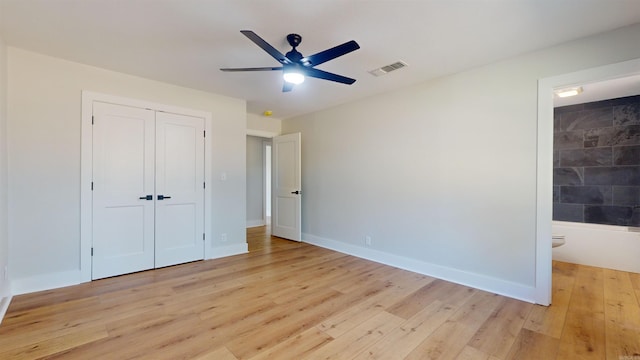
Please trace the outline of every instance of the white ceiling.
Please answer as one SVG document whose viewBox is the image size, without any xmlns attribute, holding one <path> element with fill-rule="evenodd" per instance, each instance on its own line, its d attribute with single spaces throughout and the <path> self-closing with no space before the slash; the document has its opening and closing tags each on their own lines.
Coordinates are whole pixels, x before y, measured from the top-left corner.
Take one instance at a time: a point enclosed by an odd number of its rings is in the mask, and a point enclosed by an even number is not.
<svg viewBox="0 0 640 360">
<path fill-rule="evenodd" d="M 640 22 L 640 0 L 437 0 L 410 1 L 394 0 L 20 0 L 0 0 L 0 34 L 8 45 L 134 75 L 248 100 L 248 112 L 258 114 L 268 109 L 273 110 L 274 116 L 282 119 L 370 96 L 564 42 Z M 277 62 L 238 31 L 247 29 L 254 31 L 283 53 L 290 50 L 284 36 L 294 32 L 303 36 L 298 50 L 306 56 L 354 39 L 360 44 L 361 49 L 321 65 L 318 68 L 358 79 L 350 86 L 311 78 L 289 93 L 281 93 L 282 81 L 280 72 L 225 73 L 217 70 L 222 67 L 249 67 L 278 66 Z M 399 60 L 406 62 L 410 66 L 381 77 L 371 76 L 368 71 Z"/>
</svg>

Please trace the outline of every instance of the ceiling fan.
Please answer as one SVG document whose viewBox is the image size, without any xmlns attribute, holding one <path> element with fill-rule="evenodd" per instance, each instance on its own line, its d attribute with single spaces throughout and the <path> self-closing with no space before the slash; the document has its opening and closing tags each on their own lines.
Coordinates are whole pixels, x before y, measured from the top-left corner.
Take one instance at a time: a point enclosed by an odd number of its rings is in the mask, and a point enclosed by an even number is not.
<svg viewBox="0 0 640 360">
<path fill-rule="evenodd" d="M 292 90 L 295 85 L 303 82 L 305 76 L 328 80 L 349 85 L 353 84 L 356 80 L 351 78 L 317 69 L 314 67 L 316 66 L 356 50 L 360 48 L 356 41 L 351 40 L 345 43 L 306 57 L 295 49 L 301 43 L 302 37 L 297 34 L 289 34 L 286 38 L 292 49 L 284 55 L 251 30 L 243 30 L 240 32 L 278 61 L 283 66 L 273 67 L 231 68 L 221 68 L 220 71 L 231 72 L 254 71 L 271 71 L 282 70 L 284 79 L 283 92 L 288 92 Z"/>
</svg>

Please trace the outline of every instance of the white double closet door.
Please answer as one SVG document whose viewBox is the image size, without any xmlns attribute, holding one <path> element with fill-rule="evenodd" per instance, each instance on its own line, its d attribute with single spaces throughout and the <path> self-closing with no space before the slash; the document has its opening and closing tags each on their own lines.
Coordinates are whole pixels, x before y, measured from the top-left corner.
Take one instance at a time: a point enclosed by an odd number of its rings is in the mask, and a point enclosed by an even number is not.
<svg viewBox="0 0 640 360">
<path fill-rule="evenodd" d="M 93 102 L 93 189 L 92 278 L 96 279 L 203 259 L 204 251 L 204 119 L 195 117 L 126 106 Z"/>
</svg>

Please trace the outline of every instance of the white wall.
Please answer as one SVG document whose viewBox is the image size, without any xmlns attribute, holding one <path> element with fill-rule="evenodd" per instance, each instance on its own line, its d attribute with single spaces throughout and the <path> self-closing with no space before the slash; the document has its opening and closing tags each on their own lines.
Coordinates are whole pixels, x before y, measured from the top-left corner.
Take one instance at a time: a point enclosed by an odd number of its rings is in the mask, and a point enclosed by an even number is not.
<svg viewBox="0 0 640 360">
<path fill-rule="evenodd" d="M 267 117 L 249 113 L 247 116 L 247 134 L 250 135 L 263 137 L 267 137 L 269 138 L 281 134 L 281 126 L 282 121 L 279 119 L 271 117 Z"/>
<path fill-rule="evenodd" d="M 265 138 L 253 136 L 247 136 L 246 165 L 247 163 L 247 186 L 246 190 L 247 208 L 247 212 L 246 217 L 247 227 L 258 226 L 264 225 L 264 173 L 263 142 Z"/>
<path fill-rule="evenodd" d="M 7 173 L 8 169 L 7 160 L 6 112 L 7 68 L 7 48 L 1 37 L 0 40 L 0 322 L 7 307 L 10 293 L 9 281 L 5 277 L 5 270 L 8 266 L 8 238 L 7 187 Z"/>
<path fill-rule="evenodd" d="M 416 86 L 308 115 L 283 121 L 283 133 L 302 131 L 303 181 L 303 237 L 307 241 L 371 258 L 385 260 L 396 265 L 511 296 L 533 301 L 532 289 L 535 285 L 537 120 L 537 81 L 541 78 L 640 57 L 640 24 L 576 41 L 431 81 Z M 364 247 L 365 235 L 372 236 L 372 247 Z"/>
<path fill-rule="evenodd" d="M 212 221 L 213 235 L 212 246 L 220 248 L 246 248 L 245 217 L 246 168 L 245 163 L 246 101 L 171 85 L 50 57 L 15 48 L 8 47 L 8 165 L 10 275 L 14 288 L 17 283 L 37 283 L 37 278 L 60 282 L 56 277 L 75 273 L 79 270 L 80 216 L 80 155 L 81 91 L 85 90 L 210 112 L 213 114 L 213 128 L 207 138 L 213 145 L 211 164 L 214 181 L 212 188 Z M 227 233 L 228 240 L 224 243 L 219 241 L 221 233 Z M 221 173 L 226 173 L 226 181 L 221 180 Z"/>
</svg>

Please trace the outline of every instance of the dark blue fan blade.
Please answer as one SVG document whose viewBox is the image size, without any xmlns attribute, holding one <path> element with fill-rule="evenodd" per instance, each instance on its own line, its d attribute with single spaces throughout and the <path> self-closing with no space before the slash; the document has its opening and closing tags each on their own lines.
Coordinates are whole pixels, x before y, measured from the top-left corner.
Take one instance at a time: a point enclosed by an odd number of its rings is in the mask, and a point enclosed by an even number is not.
<svg viewBox="0 0 640 360">
<path fill-rule="evenodd" d="M 294 85 L 295 84 L 285 81 L 283 83 L 283 87 L 282 92 L 289 92 L 293 89 Z"/>
<path fill-rule="evenodd" d="M 268 71 L 279 70 L 283 70 L 283 67 L 256 67 L 252 68 L 222 68 L 219 70 L 226 72 L 233 72 L 252 71 Z"/>
<path fill-rule="evenodd" d="M 285 55 L 280 52 L 260 37 L 252 31 L 248 30 L 241 30 L 242 35 L 243 34 L 265 51 L 282 64 L 287 64 L 291 63 L 289 59 L 287 59 Z"/>
<path fill-rule="evenodd" d="M 356 50 L 361 47 L 353 40 L 337 46 L 323 51 L 313 55 L 303 58 L 301 61 L 302 64 L 309 67 L 315 66 L 336 58 Z"/>
<path fill-rule="evenodd" d="M 313 68 L 305 68 L 303 73 L 307 76 L 327 80 L 333 81 L 346 84 L 352 84 L 357 80 L 343 76 L 328 72 Z"/>
</svg>

